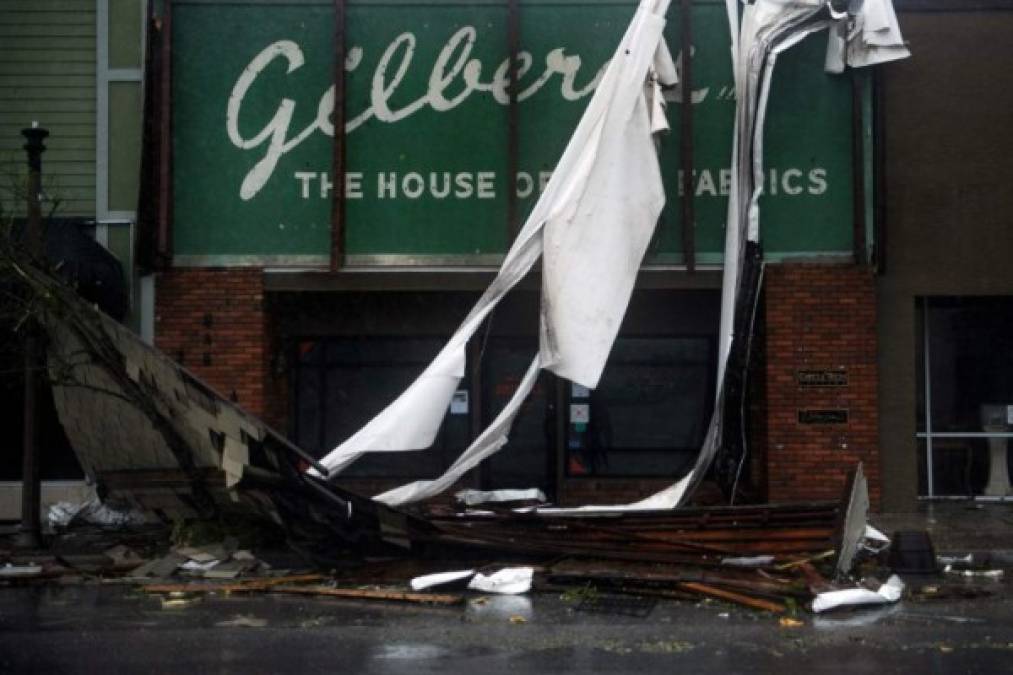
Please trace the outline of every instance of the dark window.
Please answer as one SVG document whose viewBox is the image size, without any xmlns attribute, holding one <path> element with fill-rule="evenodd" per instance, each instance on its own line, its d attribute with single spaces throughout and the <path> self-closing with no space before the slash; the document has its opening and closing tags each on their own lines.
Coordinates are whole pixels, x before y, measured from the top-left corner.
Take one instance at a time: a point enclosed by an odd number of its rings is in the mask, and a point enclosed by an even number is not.
<svg viewBox="0 0 1013 675">
<path fill-rule="evenodd" d="M 555 400 L 555 377 L 543 371 L 513 423 L 508 442 L 501 450 L 486 461 L 483 467 L 482 484 L 487 489 L 540 487 L 550 493 L 554 477 L 556 457 L 554 404 Z M 482 375 L 484 408 L 483 425 L 491 423 L 512 397 L 539 348 L 536 339 L 492 338 L 484 354 Z"/>
<path fill-rule="evenodd" d="M 676 476 L 684 472 L 695 458 L 702 443 L 712 406 L 714 362 L 712 342 L 707 336 L 618 338 L 598 388 L 592 392 L 571 383 L 566 394 L 566 425 L 567 473 L 572 476 Z"/>
<path fill-rule="evenodd" d="M 934 297 L 918 299 L 920 333 L 916 352 L 918 376 L 917 430 L 919 454 L 920 494 L 927 496 L 968 495 L 1006 496 L 1009 492 L 1008 442 L 1013 430 L 1013 297 Z"/>
</svg>

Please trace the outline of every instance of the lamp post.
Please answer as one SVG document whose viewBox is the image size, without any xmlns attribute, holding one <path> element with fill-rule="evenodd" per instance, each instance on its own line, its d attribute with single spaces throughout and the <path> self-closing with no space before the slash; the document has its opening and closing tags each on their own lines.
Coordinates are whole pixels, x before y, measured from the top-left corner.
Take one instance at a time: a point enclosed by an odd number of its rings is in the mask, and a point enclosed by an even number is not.
<svg viewBox="0 0 1013 675">
<path fill-rule="evenodd" d="M 35 548 L 41 545 L 40 506 L 39 453 L 40 449 L 39 436 L 40 428 L 36 414 L 39 390 L 38 372 L 42 367 L 41 346 L 36 326 L 28 324 L 25 342 L 24 359 L 23 459 L 21 524 L 15 543 L 22 548 Z M 45 234 L 41 213 L 41 156 L 45 149 L 43 141 L 50 133 L 33 122 L 32 127 L 21 131 L 26 139 L 25 148 L 29 169 L 26 200 L 27 217 L 23 238 L 24 245 L 29 255 L 39 261 L 45 256 Z"/>
</svg>

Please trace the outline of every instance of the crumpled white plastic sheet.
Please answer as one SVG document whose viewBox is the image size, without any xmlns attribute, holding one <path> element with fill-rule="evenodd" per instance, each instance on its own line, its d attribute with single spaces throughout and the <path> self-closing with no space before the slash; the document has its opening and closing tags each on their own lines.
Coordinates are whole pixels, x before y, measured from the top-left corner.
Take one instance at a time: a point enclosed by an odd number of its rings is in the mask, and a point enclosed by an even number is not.
<svg viewBox="0 0 1013 675">
<path fill-rule="evenodd" d="M 480 573 L 476 574 L 468 584 L 469 589 L 483 592 L 501 594 L 518 594 L 527 593 L 531 588 L 534 570 L 530 567 L 516 567 L 512 568 L 504 568 L 488 576 Z"/>
<path fill-rule="evenodd" d="M 490 575 L 478 574 L 474 569 L 454 571 L 420 576 L 411 580 L 410 584 L 414 592 L 462 580 L 471 577 L 468 585 L 468 589 L 482 592 L 509 595 L 527 593 L 531 588 L 534 570 L 530 567 L 513 567 L 501 569 Z"/>
<path fill-rule="evenodd" d="M 812 603 L 812 609 L 815 614 L 842 607 L 851 606 L 889 604 L 897 602 L 902 596 L 905 585 L 898 575 L 891 575 L 887 581 L 881 585 L 877 591 L 872 591 L 865 588 L 830 591 L 817 594 Z"/>
<path fill-rule="evenodd" d="M 52 504 L 47 512 L 47 521 L 50 527 L 68 527 L 72 522 L 92 524 L 107 527 L 117 527 L 138 526 L 146 523 L 147 519 L 143 512 L 133 509 L 117 509 L 110 505 L 104 504 L 96 497 L 82 503 L 75 503 L 63 501 Z"/>
<path fill-rule="evenodd" d="M 882 532 L 870 524 L 866 524 L 865 530 L 862 543 L 862 548 L 869 552 L 874 554 L 879 553 L 887 549 L 891 546 L 891 540 Z"/>
<path fill-rule="evenodd" d="M 471 506 L 488 503 L 496 503 L 522 501 L 531 501 L 546 502 L 546 496 L 544 492 L 536 487 L 527 489 L 505 489 L 486 491 L 471 489 L 460 490 L 455 495 L 456 499 L 467 506 Z"/>
</svg>

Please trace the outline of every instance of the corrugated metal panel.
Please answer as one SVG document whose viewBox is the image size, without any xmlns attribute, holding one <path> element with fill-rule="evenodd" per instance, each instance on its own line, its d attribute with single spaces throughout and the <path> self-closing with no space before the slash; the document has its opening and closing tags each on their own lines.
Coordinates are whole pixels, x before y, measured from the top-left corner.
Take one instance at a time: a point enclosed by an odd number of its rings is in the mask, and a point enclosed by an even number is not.
<svg viewBox="0 0 1013 675">
<path fill-rule="evenodd" d="M 95 215 L 96 37 L 96 3 L 92 0 L 3 0 L 0 4 L 0 101 L 4 102 L 0 115 L 0 196 L 5 208 L 21 214 L 24 207 L 7 192 L 11 173 L 23 173 L 24 159 L 20 129 L 36 120 L 51 132 L 43 159 L 46 190 L 59 204 L 58 215 Z"/>
</svg>

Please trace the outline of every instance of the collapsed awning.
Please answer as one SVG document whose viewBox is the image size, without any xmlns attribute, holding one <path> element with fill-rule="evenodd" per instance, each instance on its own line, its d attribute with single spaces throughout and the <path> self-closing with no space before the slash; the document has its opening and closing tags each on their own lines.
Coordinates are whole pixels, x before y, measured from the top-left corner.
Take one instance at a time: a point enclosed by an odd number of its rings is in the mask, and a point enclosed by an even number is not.
<svg viewBox="0 0 1013 675">
<path fill-rule="evenodd" d="M 422 450 L 431 446 L 465 370 L 465 345 L 496 305 L 542 256 L 540 347 L 510 402 L 440 478 L 407 484 L 374 498 L 394 506 L 437 495 L 507 443 L 510 427 L 542 368 L 592 389 L 598 382 L 627 306 L 639 268 L 665 199 L 653 134 L 666 128 L 661 84 L 675 85 L 675 69 L 662 36 L 668 0 L 642 0 L 548 185 L 504 259 L 497 276 L 441 352 L 412 385 L 375 418 L 321 460 L 332 478 L 364 453 Z M 763 125 L 776 58 L 812 33 L 831 28 L 826 68 L 837 73 L 847 65 L 870 65 L 908 56 L 890 0 L 852 0 L 846 4 L 827 0 L 758 0 L 739 9 L 737 0 L 726 0 L 736 92 L 736 116 L 733 131 L 732 181 L 729 195 L 719 342 L 717 403 L 695 468 L 674 485 L 636 504 L 600 508 L 627 510 L 671 508 L 686 501 L 724 443 L 725 396 L 743 396 L 742 387 L 728 387 L 730 354 L 747 352 L 758 294 L 759 199 L 763 182 Z"/>
</svg>

